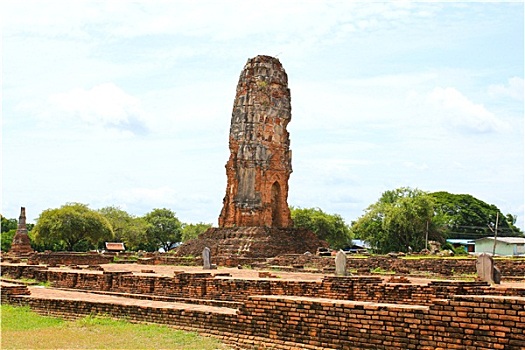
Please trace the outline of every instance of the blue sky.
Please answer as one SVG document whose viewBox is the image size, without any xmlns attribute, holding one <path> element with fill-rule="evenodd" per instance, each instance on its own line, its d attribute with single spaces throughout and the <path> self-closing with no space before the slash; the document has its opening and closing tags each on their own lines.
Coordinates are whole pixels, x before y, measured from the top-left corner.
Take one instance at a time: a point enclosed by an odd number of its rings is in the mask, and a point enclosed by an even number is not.
<svg viewBox="0 0 525 350">
<path fill-rule="evenodd" d="M 207 222 L 216 225 L 225 191 L 229 125 L 238 77 L 247 59 L 262 54 L 278 57 L 288 74 L 292 98 L 292 120 L 288 127 L 293 155 L 288 204 L 300 207 L 318 207 L 327 212 L 340 214 L 349 224 L 384 192 L 401 186 L 472 195 L 518 217 L 518 226 L 524 229 L 524 2 L 462 2 L 234 1 L 12 1 L 1 1 L 2 43 L 2 215 L 16 218 L 24 205 L 31 222 L 44 210 L 72 202 L 88 203 L 93 210 L 114 204 L 137 216 L 162 207 L 173 209 L 182 222 Z"/>
</svg>

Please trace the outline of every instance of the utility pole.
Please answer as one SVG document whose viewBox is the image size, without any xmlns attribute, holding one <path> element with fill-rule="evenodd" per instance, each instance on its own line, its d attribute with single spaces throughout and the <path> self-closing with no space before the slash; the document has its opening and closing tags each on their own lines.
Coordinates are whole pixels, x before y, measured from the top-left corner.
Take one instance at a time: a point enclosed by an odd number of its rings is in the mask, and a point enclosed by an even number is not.
<svg viewBox="0 0 525 350">
<path fill-rule="evenodd" d="M 497 241 L 497 232 L 498 224 L 499 214 L 499 210 L 497 213 L 495 226 L 494 233 L 494 242 L 492 256 L 496 255 L 495 254 L 496 247 Z"/>
</svg>

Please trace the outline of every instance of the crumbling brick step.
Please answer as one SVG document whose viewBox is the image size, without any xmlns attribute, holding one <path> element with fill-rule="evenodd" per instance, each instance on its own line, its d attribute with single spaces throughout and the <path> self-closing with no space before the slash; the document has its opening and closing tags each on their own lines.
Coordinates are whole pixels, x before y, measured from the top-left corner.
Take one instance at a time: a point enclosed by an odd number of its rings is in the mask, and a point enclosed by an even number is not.
<svg viewBox="0 0 525 350">
<path fill-rule="evenodd" d="M 216 300 L 204 299 L 190 298 L 174 297 L 153 295 L 143 294 L 125 293 L 104 291 L 88 290 L 65 288 L 54 288 L 60 290 L 74 292 L 78 291 L 92 294 L 105 295 L 125 297 L 134 299 L 145 300 L 161 301 L 168 302 L 177 302 L 187 304 L 195 304 L 212 306 L 232 308 L 238 308 L 243 304 L 235 301 L 228 301 Z"/>
<path fill-rule="evenodd" d="M 221 314 L 235 314 L 237 310 L 232 308 L 193 304 L 178 302 L 172 302 L 153 300 L 145 300 L 122 296 L 106 295 L 76 291 L 70 291 L 55 289 L 29 287 L 31 293 L 31 297 L 37 299 L 51 299 L 68 300 L 72 301 L 76 300 L 123 305 L 133 305 L 145 307 L 163 308 L 209 312 Z"/>
</svg>

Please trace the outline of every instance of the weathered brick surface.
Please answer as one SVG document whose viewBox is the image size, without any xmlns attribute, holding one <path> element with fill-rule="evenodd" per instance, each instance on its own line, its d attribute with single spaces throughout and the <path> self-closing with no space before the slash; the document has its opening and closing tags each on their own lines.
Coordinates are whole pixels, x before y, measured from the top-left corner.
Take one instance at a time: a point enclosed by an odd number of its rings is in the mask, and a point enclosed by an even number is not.
<svg viewBox="0 0 525 350">
<path fill-rule="evenodd" d="M 114 259 L 114 255 L 108 255 L 96 253 L 85 253 L 63 252 L 46 252 L 44 253 L 38 253 L 34 254 L 28 259 L 28 263 L 36 265 L 41 264 L 54 266 L 61 265 L 95 265 L 111 263 Z"/>
<path fill-rule="evenodd" d="M 25 208 L 21 206 L 21 212 L 20 214 L 16 232 L 13 238 L 11 246 L 9 253 L 16 256 L 28 256 L 34 252 L 31 246 L 27 228 L 26 223 L 26 219 Z"/>
<path fill-rule="evenodd" d="M 455 295 L 506 295 L 525 296 L 525 288 L 503 288 L 493 287 L 485 282 L 451 281 L 433 281 L 427 284 L 385 283 L 379 277 L 367 276 L 333 277 L 327 276 L 321 281 L 282 280 L 277 278 L 261 279 L 241 279 L 224 276 L 215 277 L 210 273 L 176 273 L 173 277 L 138 274 L 124 271 L 106 272 L 89 270 L 67 271 L 48 269 L 44 266 L 33 266 L 10 264 L 2 264 L 1 274 L 17 278 L 29 278 L 41 281 L 49 281 L 54 287 L 88 290 L 97 290 L 120 293 L 146 294 L 171 297 L 201 298 L 229 301 L 244 301 L 248 296 L 255 295 L 313 296 L 336 299 L 430 305 L 435 298 L 450 298 Z"/>
<path fill-rule="evenodd" d="M 278 59 L 261 55 L 248 60 L 239 78 L 232 114 L 229 138 L 230 157 L 226 165 L 227 183 L 226 193 L 223 202 L 223 207 L 219 217 L 219 227 L 292 227 L 292 222 L 287 202 L 289 177 L 292 171 L 289 135 L 287 125 L 291 119 L 291 106 L 287 74 Z"/>
<path fill-rule="evenodd" d="M 2 301 L 30 306 L 38 312 L 71 318 L 99 314 L 117 318 L 125 316 L 129 321 L 167 324 L 183 329 L 199 331 L 216 337 L 239 348 L 310 349 L 476 349 L 480 350 L 499 349 L 517 350 L 525 348 L 525 298 L 502 296 L 458 296 L 445 300 L 435 300 L 430 306 L 379 303 L 295 296 L 271 296 L 265 295 L 248 297 L 236 313 L 224 311 L 205 311 L 186 308 L 129 305 L 125 302 L 113 303 L 84 300 L 46 299 L 9 295 Z"/>
<path fill-rule="evenodd" d="M 410 259 L 394 258 L 382 256 L 373 256 L 366 258 L 354 258 L 350 255 L 347 259 L 347 269 L 356 269 L 361 273 L 370 273 L 370 271 L 377 268 L 402 274 L 430 274 L 440 276 L 449 276 L 461 274 L 476 274 L 476 258 L 460 259 Z M 277 256 L 271 260 L 271 265 L 288 266 L 301 265 L 315 268 L 320 271 L 328 267 L 334 267 L 334 262 L 333 257 L 321 257 L 313 255 L 300 255 L 286 254 L 288 255 Z M 525 279 L 525 259 L 495 259 L 495 264 L 501 271 L 503 277 L 515 277 Z"/>
<path fill-rule="evenodd" d="M 178 248 L 175 253 L 178 256 L 200 256 L 204 248 L 207 247 L 211 249 L 212 262 L 224 266 L 236 266 L 247 261 L 251 263 L 264 261 L 260 259 L 267 258 L 286 253 L 293 253 L 302 254 L 308 251 L 315 252 L 318 247 L 326 247 L 329 245 L 324 241 L 318 239 L 314 233 L 306 229 L 286 228 L 256 227 L 234 227 L 232 228 L 210 228 L 196 239 L 185 243 Z"/>
</svg>

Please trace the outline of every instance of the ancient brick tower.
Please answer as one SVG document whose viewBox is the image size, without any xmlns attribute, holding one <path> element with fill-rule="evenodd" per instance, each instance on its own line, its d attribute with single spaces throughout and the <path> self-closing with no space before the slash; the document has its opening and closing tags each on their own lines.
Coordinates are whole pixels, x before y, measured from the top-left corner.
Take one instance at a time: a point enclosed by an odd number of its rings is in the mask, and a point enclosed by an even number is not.
<svg viewBox="0 0 525 350">
<path fill-rule="evenodd" d="M 226 165 L 227 181 L 226 195 L 223 200 L 223 207 L 219 217 L 219 228 L 212 227 L 194 239 L 186 242 L 177 248 L 176 256 L 200 256 L 204 248 L 208 246 L 216 263 L 228 266 L 236 266 L 248 259 L 269 258 L 284 254 L 302 254 L 308 251 L 315 252 L 318 247 L 328 247 L 327 242 L 321 240 L 312 232 L 306 229 L 294 228 L 287 202 L 289 177 L 292 171 L 289 135 L 286 128 L 291 119 L 290 92 L 287 86 L 287 75 L 278 59 L 267 56 L 258 56 L 248 60 L 239 78 L 231 121 L 229 140 L 230 156 Z"/>
<path fill-rule="evenodd" d="M 19 255 L 26 255 L 30 254 L 34 252 L 30 244 L 30 240 L 28 235 L 28 231 L 26 225 L 26 221 L 25 208 L 21 206 L 21 211 L 18 224 L 17 230 L 13 239 L 10 251 L 9 252 L 10 254 Z"/>
<path fill-rule="evenodd" d="M 230 157 L 226 165 L 227 187 L 219 220 L 219 227 L 269 227 L 284 228 L 293 226 L 287 202 L 289 177 L 292 171 L 289 134 L 286 128 L 291 119 L 290 91 L 288 87 L 287 75 L 278 59 L 268 56 L 258 56 L 248 60 L 239 78 L 232 114 L 229 138 Z"/>
</svg>

